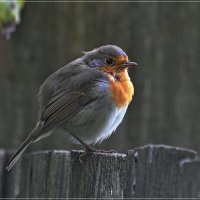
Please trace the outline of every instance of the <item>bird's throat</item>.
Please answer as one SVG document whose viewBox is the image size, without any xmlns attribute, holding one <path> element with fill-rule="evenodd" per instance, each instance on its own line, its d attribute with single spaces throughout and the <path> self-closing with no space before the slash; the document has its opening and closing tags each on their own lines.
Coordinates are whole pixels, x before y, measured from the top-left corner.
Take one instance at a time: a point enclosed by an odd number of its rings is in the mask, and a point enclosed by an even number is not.
<svg viewBox="0 0 200 200">
<path fill-rule="evenodd" d="M 134 88 L 132 83 L 130 80 L 128 73 L 126 69 L 122 70 L 124 71 L 119 72 L 116 74 L 107 73 L 110 84 L 110 88 L 111 94 L 114 100 L 114 101 L 118 108 L 120 108 L 124 106 L 126 106 L 131 102 L 133 94 L 134 94 Z"/>
</svg>

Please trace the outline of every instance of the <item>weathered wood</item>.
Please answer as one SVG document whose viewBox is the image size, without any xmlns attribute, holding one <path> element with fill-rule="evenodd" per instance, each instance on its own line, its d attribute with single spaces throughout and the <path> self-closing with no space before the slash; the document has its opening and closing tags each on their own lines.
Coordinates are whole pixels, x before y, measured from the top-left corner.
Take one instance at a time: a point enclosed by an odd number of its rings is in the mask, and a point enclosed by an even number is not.
<svg viewBox="0 0 200 200">
<path fill-rule="evenodd" d="M 178 193 L 178 188 L 180 169 L 180 163 L 183 159 L 187 159 L 196 157 L 196 152 L 189 150 L 173 147 L 162 145 L 156 145 L 158 146 L 151 145 L 147 145 L 147 146 L 134 149 L 134 150 L 129 151 L 128 155 L 129 159 L 135 161 L 135 165 L 132 166 L 135 167 L 135 177 L 129 182 L 130 188 L 130 192 L 128 197 L 135 197 L 137 198 L 142 197 L 151 198 L 149 197 L 163 198 L 167 197 L 173 198 L 177 197 Z"/>
<path fill-rule="evenodd" d="M 17 196 L 20 192 L 20 182 L 21 178 L 20 169 L 20 161 L 18 164 L 9 174 L 5 169 L 5 166 L 11 156 L 12 153 L 13 155 L 13 152 L 9 152 L 2 150 L 0 150 L 0 197 L 8 198 L 12 198 Z"/>
<path fill-rule="evenodd" d="M 67 197 L 69 192 L 70 168 L 70 152 L 66 151 L 54 151 L 50 152 L 46 151 L 46 152 L 31 153 L 26 155 L 22 164 L 22 174 L 24 174 L 22 178 L 21 183 L 24 187 L 22 187 L 19 197 L 23 197 L 30 198 L 28 197 L 39 198 L 55 197 L 59 198 L 63 197 Z"/>
<path fill-rule="evenodd" d="M 0 153 L 0 198 L 8 197 L 17 198 L 73 198 L 77 199 L 84 198 L 150 198 L 177 198 L 175 197 L 197 198 L 199 194 L 200 182 L 200 162 L 197 158 L 197 154 L 195 151 L 162 145 L 147 145 L 147 146 L 136 148 L 130 151 L 126 154 L 96 154 L 85 157 L 83 163 L 80 162 L 79 157 L 83 152 L 81 151 L 44 151 L 25 154 L 22 158 L 22 162 L 16 165 L 11 172 L 7 173 L 4 168 L 10 154 L 3 150 Z"/>
<path fill-rule="evenodd" d="M 183 198 L 192 198 L 190 197 L 196 198 L 200 198 L 200 160 L 197 160 L 187 159 L 183 161 L 182 161 L 180 165 L 181 166 L 180 183 L 180 191 L 179 196 Z"/>
<path fill-rule="evenodd" d="M 95 155 L 85 158 L 85 163 L 80 163 L 79 158 L 81 152 L 54 151 L 52 152 L 45 152 L 29 154 L 25 159 L 23 163 L 22 170 L 22 174 L 25 174 L 22 178 L 22 184 L 24 187 L 22 188 L 20 197 L 24 197 L 45 198 L 49 197 L 54 198 L 62 198 L 67 197 L 80 198 L 80 197 L 84 198 L 91 197 L 89 198 L 112 197 L 123 197 L 123 191 L 125 179 L 124 175 L 125 173 L 125 155 L 121 154 L 105 155 Z"/>
<path fill-rule="evenodd" d="M 125 175 L 125 161 L 126 155 L 122 154 L 104 155 L 98 154 L 100 155 L 94 155 L 89 158 L 86 158 L 85 163 L 80 164 L 79 159 L 79 154 L 72 152 L 72 168 L 69 197 L 78 198 L 82 197 L 85 198 L 89 197 L 92 198 L 121 198 L 123 197 L 125 178 L 124 173 Z"/>
<path fill-rule="evenodd" d="M 0 197 L 4 196 L 3 195 L 3 193 L 4 187 L 3 189 L 4 181 L 4 169 L 3 171 L 4 165 L 5 155 L 5 151 L 4 150 L 0 150 Z"/>
</svg>

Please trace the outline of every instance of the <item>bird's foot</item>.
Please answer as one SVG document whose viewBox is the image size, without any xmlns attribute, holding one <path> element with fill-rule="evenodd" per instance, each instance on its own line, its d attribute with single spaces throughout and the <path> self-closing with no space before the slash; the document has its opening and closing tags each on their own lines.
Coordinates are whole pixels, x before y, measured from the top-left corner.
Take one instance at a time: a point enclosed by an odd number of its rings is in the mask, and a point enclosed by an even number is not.
<svg viewBox="0 0 200 200">
<path fill-rule="evenodd" d="M 88 156 L 96 154 L 100 154 L 109 155 L 117 152 L 114 150 L 101 150 L 95 149 L 89 146 L 86 146 L 85 152 L 81 155 L 79 157 L 80 162 L 83 163 Z"/>
</svg>

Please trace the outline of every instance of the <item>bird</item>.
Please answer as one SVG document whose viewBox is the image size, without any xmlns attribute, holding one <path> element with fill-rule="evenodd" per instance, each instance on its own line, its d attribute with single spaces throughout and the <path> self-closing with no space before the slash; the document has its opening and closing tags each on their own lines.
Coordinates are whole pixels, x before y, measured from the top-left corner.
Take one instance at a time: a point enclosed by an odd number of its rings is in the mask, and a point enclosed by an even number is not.
<svg viewBox="0 0 200 200">
<path fill-rule="evenodd" d="M 59 129 L 66 131 L 73 140 L 85 147 L 85 154 L 89 153 L 99 151 L 90 146 L 100 143 L 111 135 L 122 121 L 134 94 L 134 88 L 132 83 L 128 74 L 128 69 L 138 64 L 135 62 L 131 62 L 125 52 L 119 47 L 115 45 L 104 45 L 89 51 L 83 52 L 82 56 L 69 63 L 52 74 L 44 81 L 40 87 L 38 92 L 39 104 L 38 120 L 36 126 L 9 161 L 6 170 L 9 171 L 15 164 L 22 154 L 30 144 L 50 135 L 52 130 Z"/>
</svg>

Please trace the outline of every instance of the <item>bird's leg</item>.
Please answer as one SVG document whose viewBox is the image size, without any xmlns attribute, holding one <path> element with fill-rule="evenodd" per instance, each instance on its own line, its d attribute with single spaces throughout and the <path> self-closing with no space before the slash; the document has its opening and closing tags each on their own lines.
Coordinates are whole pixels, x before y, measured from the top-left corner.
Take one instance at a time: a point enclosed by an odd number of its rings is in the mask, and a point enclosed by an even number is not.
<svg viewBox="0 0 200 200">
<path fill-rule="evenodd" d="M 88 145 L 84 142 L 77 136 L 74 134 L 70 133 L 78 142 L 84 146 L 86 150 L 91 150 L 92 152 L 93 148 Z"/>
<path fill-rule="evenodd" d="M 88 145 L 84 142 L 77 136 L 74 134 L 70 133 L 77 141 L 85 147 L 85 152 L 81 155 L 79 156 L 79 160 L 82 164 L 84 160 L 88 155 L 90 155 L 95 152 L 96 152 L 96 149 L 93 148 Z"/>
<path fill-rule="evenodd" d="M 100 150 L 93 148 L 84 142 L 77 136 L 74 134 L 70 133 L 77 141 L 85 147 L 85 152 L 91 154 L 92 153 L 96 153 L 94 152 L 99 153 L 113 153 L 116 151 L 112 150 Z"/>
<path fill-rule="evenodd" d="M 85 147 L 85 152 L 81 155 L 80 155 L 79 159 L 82 164 L 83 162 L 87 156 L 97 153 L 98 155 L 98 153 L 103 154 L 111 154 L 117 152 L 113 150 L 99 150 L 95 149 L 88 145 L 84 142 L 78 137 L 74 134 L 70 133 L 77 141 Z"/>
</svg>

